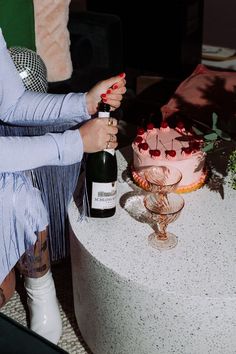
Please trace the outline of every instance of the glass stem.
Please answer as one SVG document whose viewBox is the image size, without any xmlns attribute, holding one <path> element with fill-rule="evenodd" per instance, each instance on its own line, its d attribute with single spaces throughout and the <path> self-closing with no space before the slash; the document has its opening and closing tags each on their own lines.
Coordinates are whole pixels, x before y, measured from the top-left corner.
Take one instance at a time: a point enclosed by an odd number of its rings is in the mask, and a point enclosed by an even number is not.
<svg viewBox="0 0 236 354">
<path fill-rule="evenodd" d="M 160 220 L 158 224 L 158 235 L 157 233 L 158 239 L 165 240 L 168 238 L 166 230 L 167 226 L 166 222 L 164 221 L 166 220 Z"/>
<path fill-rule="evenodd" d="M 159 193 L 159 204 L 162 208 L 166 207 L 169 203 L 168 202 L 167 193 Z"/>
</svg>

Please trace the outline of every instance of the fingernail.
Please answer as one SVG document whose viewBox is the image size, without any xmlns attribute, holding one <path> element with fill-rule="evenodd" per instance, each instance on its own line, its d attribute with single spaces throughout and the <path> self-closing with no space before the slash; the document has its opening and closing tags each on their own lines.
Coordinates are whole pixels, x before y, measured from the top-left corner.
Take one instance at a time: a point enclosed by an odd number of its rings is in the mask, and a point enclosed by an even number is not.
<svg viewBox="0 0 236 354">
<path fill-rule="evenodd" d="M 101 94 L 102 99 L 103 98 L 106 98 L 106 94 Z"/>
<path fill-rule="evenodd" d="M 119 77 L 124 77 L 125 75 L 125 73 L 121 73 L 120 72 Z"/>
<path fill-rule="evenodd" d="M 116 85 L 115 83 L 113 86 L 113 89 L 117 89 L 118 87 L 117 83 Z"/>
<path fill-rule="evenodd" d="M 108 89 L 107 92 L 107 94 L 110 94 L 112 92 L 111 89 Z"/>
</svg>

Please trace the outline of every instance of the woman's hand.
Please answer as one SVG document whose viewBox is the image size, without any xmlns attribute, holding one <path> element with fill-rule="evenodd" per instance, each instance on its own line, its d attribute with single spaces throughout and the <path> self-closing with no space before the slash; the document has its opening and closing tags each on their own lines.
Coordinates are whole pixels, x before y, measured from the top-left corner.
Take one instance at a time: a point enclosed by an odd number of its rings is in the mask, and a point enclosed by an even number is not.
<svg viewBox="0 0 236 354">
<path fill-rule="evenodd" d="M 99 82 L 90 90 L 86 93 L 86 98 L 88 113 L 91 115 L 95 114 L 98 110 L 98 104 L 102 101 L 110 105 L 111 110 L 115 110 L 120 106 L 123 95 L 126 91 L 126 86 L 125 74 L 123 73 L 113 77 Z"/>
<path fill-rule="evenodd" d="M 117 138 L 116 134 L 118 133 L 117 122 L 116 118 L 96 118 L 86 121 L 79 129 L 81 137 L 83 142 L 84 152 L 89 153 L 100 151 L 104 149 L 115 149 L 117 146 Z"/>
</svg>

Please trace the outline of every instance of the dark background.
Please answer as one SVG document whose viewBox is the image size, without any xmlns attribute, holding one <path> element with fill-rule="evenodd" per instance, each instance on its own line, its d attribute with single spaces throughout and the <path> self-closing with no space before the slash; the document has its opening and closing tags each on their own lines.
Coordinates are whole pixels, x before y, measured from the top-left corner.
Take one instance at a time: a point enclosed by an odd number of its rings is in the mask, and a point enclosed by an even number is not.
<svg viewBox="0 0 236 354">
<path fill-rule="evenodd" d="M 142 3 L 135 2 L 135 6 L 129 9 L 124 2 L 114 2 L 106 0 L 72 0 L 70 6 L 70 16 L 68 26 L 70 32 L 71 46 L 71 54 L 73 65 L 73 75 L 68 81 L 61 83 L 54 83 L 49 87 L 52 92 L 86 91 L 98 81 L 124 71 L 126 75 L 127 85 L 127 92 L 123 100 L 121 109 L 115 112 L 116 118 L 135 125 L 144 125 L 151 121 L 156 122 L 161 119 L 160 107 L 168 101 L 181 81 L 191 74 L 195 68 L 201 61 L 201 52 L 202 44 L 236 47 L 234 43 L 236 36 L 236 26 L 234 22 L 234 0 L 225 0 L 223 5 L 221 1 L 207 0 L 168 0 L 155 2 L 148 0 Z"/>
<path fill-rule="evenodd" d="M 69 29 L 71 34 L 71 49 L 74 68 L 89 72 L 100 68 L 101 72 L 107 66 L 107 75 L 114 73 L 118 70 L 128 72 L 135 78 L 139 75 L 159 75 L 169 78 L 184 78 L 192 72 L 201 59 L 201 51 L 203 27 L 203 0 L 172 0 L 155 3 L 150 0 L 146 0 L 145 4 L 136 2 L 135 7 L 127 8 L 123 2 L 114 2 L 107 0 L 86 0 L 86 11 L 82 13 L 72 6 L 70 13 Z M 136 83 L 130 80 L 131 86 Z"/>
</svg>

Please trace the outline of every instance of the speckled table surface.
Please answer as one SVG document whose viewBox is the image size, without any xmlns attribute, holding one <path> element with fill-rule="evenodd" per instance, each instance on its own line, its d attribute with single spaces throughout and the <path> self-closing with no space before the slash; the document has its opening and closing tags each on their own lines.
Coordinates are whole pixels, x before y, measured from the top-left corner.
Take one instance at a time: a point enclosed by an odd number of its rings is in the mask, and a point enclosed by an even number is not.
<svg viewBox="0 0 236 354">
<path fill-rule="evenodd" d="M 166 354 L 170 353 L 199 354 L 236 354 L 236 192 L 226 183 L 224 187 L 224 199 L 217 193 L 212 191 L 206 186 L 199 190 L 188 194 L 184 194 L 185 206 L 177 220 L 168 226 L 168 230 L 179 236 L 176 248 L 161 252 L 150 247 L 147 240 L 152 229 L 142 214 L 142 192 L 129 180 L 127 169 L 131 152 L 127 148 L 118 153 L 119 169 L 119 201 L 116 214 L 108 219 L 89 219 L 79 222 L 78 210 L 75 201 L 70 202 L 69 217 L 71 228 L 71 250 L 75 313 L 81 332 L 94 354 Z"/>
</svg>

